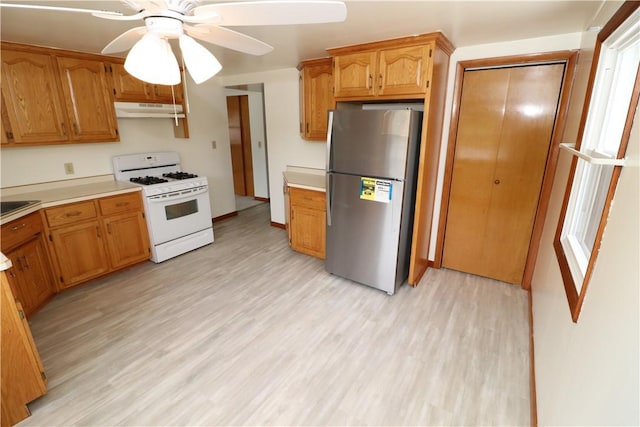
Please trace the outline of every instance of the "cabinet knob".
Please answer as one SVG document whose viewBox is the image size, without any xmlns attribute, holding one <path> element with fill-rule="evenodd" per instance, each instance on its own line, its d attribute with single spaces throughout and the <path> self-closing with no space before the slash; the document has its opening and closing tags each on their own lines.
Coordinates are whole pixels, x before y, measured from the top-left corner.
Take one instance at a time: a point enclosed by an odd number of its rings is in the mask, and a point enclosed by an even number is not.
<svg viewBox="0 0 640 427">
<path fill-rule="evenodd" d="M 501 181 L 498 179 L 497 178 L 494 182 L 494 184 L 499 185 Z"/>
<path fill-rule="evenodd" d="M 381 73 L 379 76 L 379 89 L 382 89 L 383 85 L 383 76 Z"/>
</svg>

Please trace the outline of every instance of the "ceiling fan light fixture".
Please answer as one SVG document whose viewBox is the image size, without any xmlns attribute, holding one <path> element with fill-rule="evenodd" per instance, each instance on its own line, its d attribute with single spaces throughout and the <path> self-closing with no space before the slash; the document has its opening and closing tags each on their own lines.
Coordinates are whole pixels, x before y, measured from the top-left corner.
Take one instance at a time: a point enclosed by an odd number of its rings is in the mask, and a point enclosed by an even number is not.
<svg viewBox="0 0 640 427">
<path fill-rule="evenodd" d="M 127 57 L 124 65 L 125 69 L 128 73 L 141 80 L 152 84 L 173 85 L 179 84 L 181 80 L 179 66 L 175 57 L 167 40 L 152 32 L 148 32 L 132 47 Z"/>
<path fill-rule="evenodd" d="M 222 66 L 212 53 L 200 44 L 196 42 L 193 38 L 183 33 L 179 38 L 179 44 L 186 67 L 195 83 L 199 84 L 211 78 L 221 70 Z"/>
</svg>

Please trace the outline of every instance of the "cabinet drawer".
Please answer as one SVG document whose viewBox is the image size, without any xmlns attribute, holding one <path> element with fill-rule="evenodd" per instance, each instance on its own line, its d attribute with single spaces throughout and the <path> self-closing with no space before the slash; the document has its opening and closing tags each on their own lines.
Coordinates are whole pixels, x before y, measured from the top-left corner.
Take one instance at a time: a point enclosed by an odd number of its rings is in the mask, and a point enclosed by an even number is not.
<svg viewBox="0 0 640 427">
<path fill-rule="evenodd" d="M 39 212 L 35 212 L 18 219 L 17 219 L 1 226 L 1 250 L 4 252 L 22 243 L 43 230 L 42 223 Z"/>
<path fill-rule="evenodd" d="M 293 206 L 306 207 L 312 209 L 320 210 L 324 211 L 326 207 L 325 204 L 325 193 L 322 192 L 292 187 L 290 190 L 290 204 Z"/>
<path fill-rule="evenodd" d="M 142 202 L 139 191 L 134 193 L 131 193 L 98 199 L 98 201 L 100 208 L 101 215 L 108 215 L 130 211 L 137 210 L 142 210 Z"/>
<path fill-rule="evenodd" d="M 84 220 L 96 218 L 97 214 L 95 205 L 93 201 L 87 201 L 71 204 L 63 205 L 46 209 L 44 212 L 47 222 L 50 227 L 55 227 L 73 223 Z"/>
</svg>

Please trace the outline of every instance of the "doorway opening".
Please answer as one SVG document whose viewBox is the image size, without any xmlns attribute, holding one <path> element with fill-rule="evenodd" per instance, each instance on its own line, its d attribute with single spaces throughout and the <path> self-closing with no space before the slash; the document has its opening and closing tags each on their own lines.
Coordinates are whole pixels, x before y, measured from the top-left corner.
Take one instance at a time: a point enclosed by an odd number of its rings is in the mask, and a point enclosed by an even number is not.
<svg viewBox="0 0 640 427">
<path fill-rule="evenodd" d="M 228 116 L 234 191 L 236 200 L 236 211 L 244 210 L 260 204 L 269 202 L 268 165 L 268 150 L 266 137 L 264 103 L 264 91 L 263 84 L 254 84 L 230 86 L 225 88 L 225 94 L 227 98 L 227 112 Z"/>
</svg>

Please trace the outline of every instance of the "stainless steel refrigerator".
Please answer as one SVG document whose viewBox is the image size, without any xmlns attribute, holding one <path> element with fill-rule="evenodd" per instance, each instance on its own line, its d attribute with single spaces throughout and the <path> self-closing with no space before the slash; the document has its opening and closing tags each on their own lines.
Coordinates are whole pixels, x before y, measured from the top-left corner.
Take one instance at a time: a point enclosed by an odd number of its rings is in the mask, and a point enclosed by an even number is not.
<svg viewBox="0 0 640 427">
<path fill-rule="evenodd" d="M 408 275 L 415 197 L 422 112 L 407 110 L 333 110 L 329 114 L 327 149 L 326 197 L 327 205 L 326 253 L 325 267 L 328 272 L 384 291 L 392 296 Z"/>
</svg>

